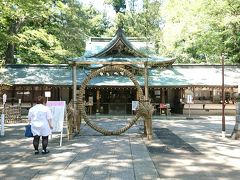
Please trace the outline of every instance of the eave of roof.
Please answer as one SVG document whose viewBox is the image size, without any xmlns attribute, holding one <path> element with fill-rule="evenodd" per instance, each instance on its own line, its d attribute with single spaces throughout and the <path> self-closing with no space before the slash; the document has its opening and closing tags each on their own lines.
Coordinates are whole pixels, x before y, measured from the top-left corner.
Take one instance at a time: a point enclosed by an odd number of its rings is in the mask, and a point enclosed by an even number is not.
<svg viewBox="0 0 240 180">
<path fill-rule="evenodd" d="M 221 87 L 222 83 L 222 76 L 221 65 L 172 65 L 171 67 L 165 68 L 149 68 L 149 87 L 170 87 L 207 86 L 212 86 Z M 0 84 L 21 85 L 40 85 L 63 86 L 72 86 L 72 68 L 67 65 L 16 65 L 10 66 L 10 65 L 1 69 Z M 134 85 L 128 77 L 120 75 L 108 76 L 106 74 L 100 75 L 94 78 L 89 82 L 89 86 L 107 86 L 111 87 L 115 86 L 119 87 L 124 86 L 129 86 L 133 87 Z M 240 66 L 225 66 L 225 87 L 237 87 L 239 83 L 240 75 Z M 83 81 L 90 73 L 92 69 L 87 69 L 79 67 L 77 70 L 77 84 L 80 85 Z M 144 75 L 137 75 L 136 78 L 141 86 L 144 86 Z"/>
<path fill-rule="evenodd" d="M 107 58 L 99 58 L 95 57 L 91 58 L 84 57 L 81 57 L 77 58 L 72 58 L 70 62 L 69 60 L 69 64 L 71 64 L 75 63 L 81 65 L 102 64 L 100 65 L 143 65 L 145 64 L 149 66 L 157 65 L 162 66 L 167 66 L 172 64 L 176 61 L 174 60 L 176 59 L 172 58 L 154 57 L 146 58 L 135 57 L 129 58 L 124 57 L 120 58 L 111 57 Z"/>
</svg>

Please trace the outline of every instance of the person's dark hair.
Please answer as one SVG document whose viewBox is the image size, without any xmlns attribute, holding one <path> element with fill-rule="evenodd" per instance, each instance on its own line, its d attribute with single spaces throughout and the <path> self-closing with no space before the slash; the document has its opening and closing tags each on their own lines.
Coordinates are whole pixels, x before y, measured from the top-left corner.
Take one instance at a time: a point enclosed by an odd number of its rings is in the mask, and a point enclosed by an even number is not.
<svg viewBox="0 0 240 180">
<path fill-rule="evenodd" d="M 38 96 L 37 99 L 37 104 L 45 104 L 46 102 L 46 101 L 45 97 L 41 96 Z"/>
</svg>

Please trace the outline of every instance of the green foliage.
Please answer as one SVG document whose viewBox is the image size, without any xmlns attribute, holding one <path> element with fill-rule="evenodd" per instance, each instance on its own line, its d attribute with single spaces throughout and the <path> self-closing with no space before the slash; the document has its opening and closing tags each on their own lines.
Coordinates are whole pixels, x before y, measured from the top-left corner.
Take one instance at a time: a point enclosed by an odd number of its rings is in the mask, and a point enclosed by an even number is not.
<svg viewBox="0 0 240 180">
<path fill-rule="evenodd" d="M 116 12 L 117 13 L 121 12 L 125 12 L 126 6 L 125 0 L 105 0 L 105 3 L 108 4 L 112 5 L 114 9 Z"/>
<path fill-rule="evenodd" d="M 163 56 L 176 57 L 178 63 L 220 63 L 219 57 L 222 53 L 226 54 L 226 64 L 236 63 L 240 63 L 240 0 L 166 0 L 105 0 L 105 3 L 112 5 L 117 13 L 114 22 L 110 22 L 105 12 L 99 12 L 92 7 L 84 7 L 79 1 L 73 0 L 0 0 L 0 60 L 9 63 L 20 63 L 15 60 L 21 60 L 21 63 L 65 63 L 68 57 L 73 57 L 80 56 L 84 53 L 86 39 L 90 36 L 114 35 L 119 26 L 125 30 L 127 36 L 131 36 L 145 38 L 149 45 L 154 46 L 156 53 Z M 131 6 L 126 9 L 126 4 Z"/>
<path fill-rule="evenodd" d="M 240 63 L 240 57 L 239 53 L 240 49 L 240 20 L 239 15 L 240 9 L 240 0 L 221 0 L 217 1 L 211 0 L 184 0 L 180 1 L 174 0 L 172 1 L 167 1 L 165 5 L 162 9 L 164 15 L 165 25 L 163 32 L 163 42 L 162 46 L 164 47 L 161 52 L 166 55 L 173 55 L 177 57 L 179 63 L 220 63 L 219 56 L 223 53 L 227 54 L 227 63 Z"/>
<path fill-rule="evenodd" d="M 156 52 L 158 52 L 158 47 L 161 40 L 161 22 L 162 24 L 161 16 L 160 12 L 161 14 L 160 8 L 161 4 L 159 0 L 144 0 L 142 6 L 141 10 L 137 9 L 136 10 L 134 6 L 136 0 L 133 0 L 129 3 L 132 5 L 129 10 L 124 13 L 119 13 L 116 15 L 115 22 L 115 26 L 108 30 L 108 33 L 112 35 L 118 27 L 122 27 L 124 29 L 127 36 L 145 38 L 146 42 L 151 42 L 155 45 L 156 49 Z"/>
<path fill-rule="evenodd" d="M 57 40 L 56 36 L 47 33 L 45 29 L 38 29 L 34 30 L 28 30 L 18 35 L 19 48 L 18 46 L 19 53 L 16 58 L 20 58 L 25 61 L 21 62 L 24 63 L 29 63 L 33 64 L 44 63 L 59 63 L 59 61 L 65 62 L 64 61 L 64 57 L 68 55 L 69 52 L 63 49 L 62 48 L 61 43 Z"/>
<path fill-rule="evenodd" d="M 219 56 L 223 53 L 227 55 L 225 64 L 240 63 L 240 19 L 239 15 L 240 9 L 240 0 L 221 0 L 217 1 L 213 0 L 173 0 L 169 1 L 149 0 L 143 0 L 143 7 L 136 9 L 135 7 L 139 0 L 130 0 L 128 1 L 131 6 L 124 14 L 117 14 L 115 21 L 116 26 L 112 27 L 108 32 L 111 34 L 115 31 L 117 26 L 123 27 L 128 36 L 144 37 L 146 41 L 154 44 L 156 52 L 160 55 L 172 57 L 176 57 L 178 63 L 220 63 L 220 59 Z M 118 1 L 111 1 L 112 3 Z"/>
<path fill-rule="evenodd" d="M 88 34 L 92 36 L 96 36 L 99 37 L 106 33 L 107 29 L 109 28 L 111 23 L 108 18 L 106 12 L 99 12 L 95 10 L 92 6 L 89 7 L 84 10 L 87 12 L 89 21 L 88 29 L 90 30 Z"/>
<path fill-rule="evenodd" d="M 66 1 L 58 0 L 53 1 L 51 0 L 41 0 L 37 1 L 33 0 L 1 0 L 0 5 L 0 59 L 5 59 L 6 63 L 65 63 L 67 58 L 70 57 L 81 56 L 85 48 L 85 41 L 88 36 L 99 36 L 104 33 L 108 23 L 105 17 L 99 12 L 98 12 L 91 7 L 85 7 L 77 1 L 73 0 L 64 0 Z"/>
</svg>

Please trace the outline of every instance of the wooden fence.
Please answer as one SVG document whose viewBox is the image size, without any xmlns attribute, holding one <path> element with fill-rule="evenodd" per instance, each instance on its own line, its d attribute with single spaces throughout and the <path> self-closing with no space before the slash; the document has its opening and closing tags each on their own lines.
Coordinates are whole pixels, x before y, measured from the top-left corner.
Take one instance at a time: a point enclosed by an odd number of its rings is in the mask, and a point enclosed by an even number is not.
<svg viewBox="0 0 240 180">
<path fill-rule="evenodd" d="M 18 123 L 21 122 L 21 106 L 19 105 L 6 105 L 4 106 L 6 107 L 2 108 L 2 112 L 5 116 L 5 123 L 8 124 Z"/>
</svg>

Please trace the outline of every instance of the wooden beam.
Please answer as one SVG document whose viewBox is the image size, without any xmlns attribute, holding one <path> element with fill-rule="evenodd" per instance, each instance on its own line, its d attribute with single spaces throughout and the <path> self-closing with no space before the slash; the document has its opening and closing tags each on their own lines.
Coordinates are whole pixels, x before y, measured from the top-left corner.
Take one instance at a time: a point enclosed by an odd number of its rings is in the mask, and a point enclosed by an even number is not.
<svg viewBox="0 0 240 180">
<path fill-rule="evenodd" d="M 170 65 L 176 60 L 174 59 L 168 59 L 164 61 L 157 61 L 159 62 L 149 61 L 141 61 L 141 59 L 140 58 L 138 62 L 137 60 L 133 61 L 103 61 L 96 59 L 95 61 L 93 60 L 89 61 L 78 59 L 74 60 L 69 61 L 69 64 L 84 65 L 98 64 L 107 65 L 135 65 L 133 64 L 138 65 L 143 65 L 147 62 L 149 66 L 150 65 L 160 65 L 165 66 Z"/>
<path fill-rule="evenodd" d="M 100 61 L 96 62 L 84 61 L 74 61 L 77 65 L 81 64 L 82 65 L 86 64 L 87 65 L 96 64 L 111 65 L 125 65 L 140 64 L 144 64 L 144 62 L 106 62 Z"/>
</svg>

